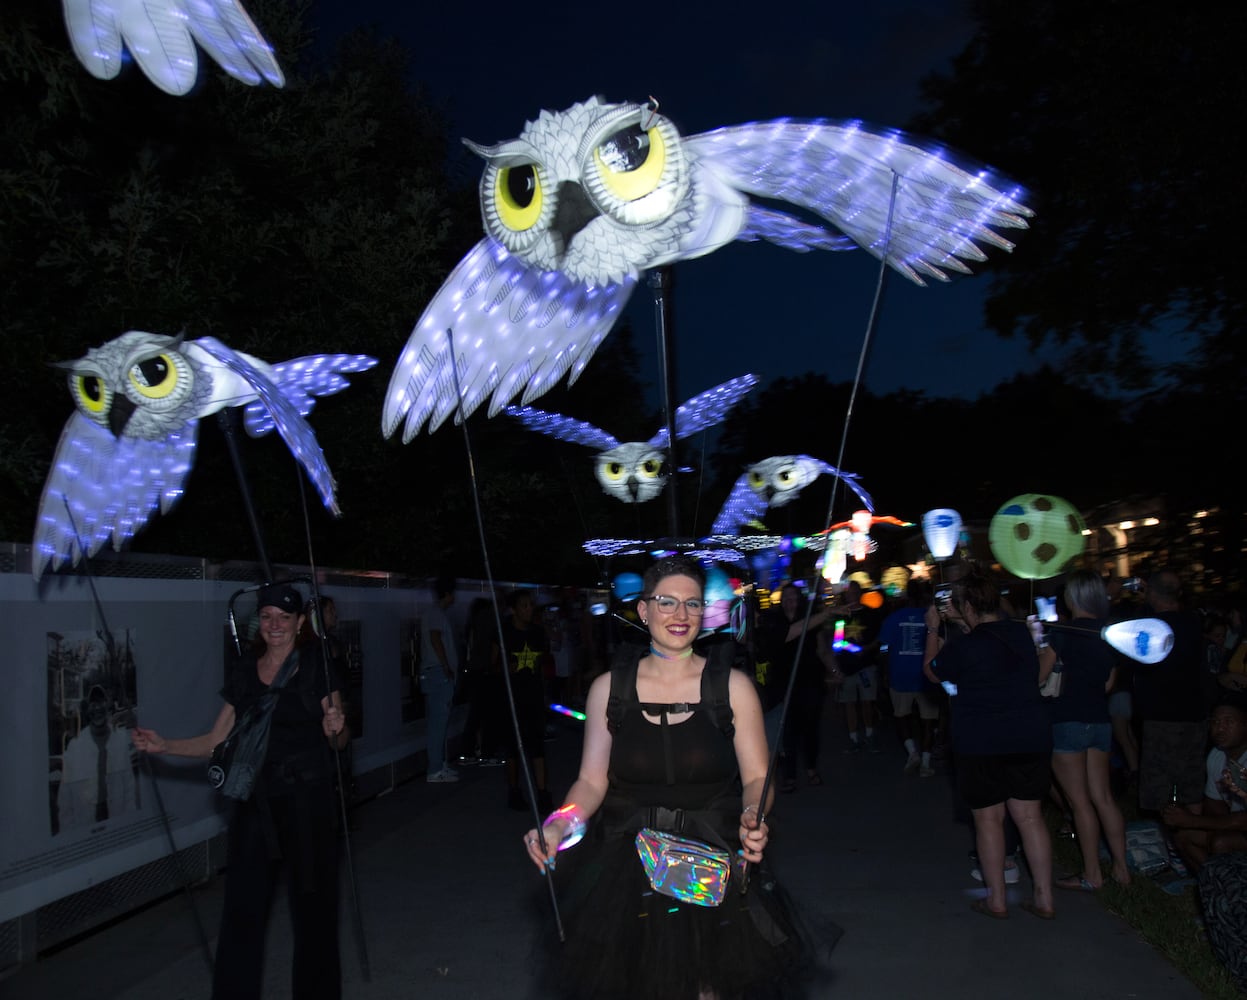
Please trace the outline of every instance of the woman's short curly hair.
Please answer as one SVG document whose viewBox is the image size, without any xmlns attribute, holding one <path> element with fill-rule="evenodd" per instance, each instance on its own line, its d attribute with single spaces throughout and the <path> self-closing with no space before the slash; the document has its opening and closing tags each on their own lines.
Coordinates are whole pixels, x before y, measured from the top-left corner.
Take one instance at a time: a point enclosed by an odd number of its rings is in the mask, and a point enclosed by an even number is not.
<svg viewBox="0 0 1247 1000">
<path fill-rule="evenodd" d="M 694 580 L 703 591 L 707 580 L 705 571 L 700 562 L 694 558 L 683 554 L 676 554 L 659 559 L 648 567 L 643 575 L 643 581 L 641 597 L 646 598 L 653 596 L 656 587 L 661 580 L 670 576 L 684 576 Z"/>
</svg>

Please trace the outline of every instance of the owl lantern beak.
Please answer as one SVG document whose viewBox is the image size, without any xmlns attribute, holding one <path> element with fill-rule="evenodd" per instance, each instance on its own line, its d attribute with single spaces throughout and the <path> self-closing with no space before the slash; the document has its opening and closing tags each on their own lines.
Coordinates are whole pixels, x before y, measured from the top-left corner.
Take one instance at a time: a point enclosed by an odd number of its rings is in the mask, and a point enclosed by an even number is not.
<svg viewBox="0 0 1247 1000">
<path fill-rule="evenodd" d="M 585 193 L 580 184 L 568 181 L 559 185 L 558 194 L 558 206 L 551 224 L 552 230 L 558 233 L 564 247 L 568 246 L 574 237 L 600 214 Z"/>
<path fill-rule="evenodd" d="M 135 403 L 123 395 L 116 395 L 110 409 L 108 419 L 109 429 L 115 438 L 120 438 L 136 408 Z"/>
</svg>

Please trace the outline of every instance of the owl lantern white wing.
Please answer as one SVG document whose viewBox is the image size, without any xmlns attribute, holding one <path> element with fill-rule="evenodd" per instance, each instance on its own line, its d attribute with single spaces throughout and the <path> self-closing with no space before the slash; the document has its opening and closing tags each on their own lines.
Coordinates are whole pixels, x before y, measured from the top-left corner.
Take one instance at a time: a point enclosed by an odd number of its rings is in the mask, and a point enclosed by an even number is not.
<svg viewBox="0 0 1247 1000">
<path fill-rule="evenodd" d="M 668 430 L 665 426 L 646 442 L 620 442 L 612 435 L 588 423 L 530 407 L 507 407 L 504 412 L 520 421 L 527 428 L 562 440 L 603 450 L 595 457 L 594 473 L 605 493 L 627 503 L 640 503 L 653 499 L 661 493 L 669 477 L 666 460 Z M 757 384 L 757 377 L 748 374 L 725 382 L 693 397 L 677 408 L 673 423 L 677 439 L 682 439 L 720 423 L 732 407 Z"/>
<path fill-rule="evenodd" d="M 606 104 L 596 97 L 559 113 L 544 111 L 515 139 L 489 147 L 467 144 L 487 161 L 479 189 L 486 236 L 456 267 L 416 324 L 391 377 L 381 424 L 387 438 L 402 424 L 404 442 L 455 413 L 458 421 L 489 397 L 492 417 L 521 392 L 527 405 L 568 372 L 573 383 L 610 330 L 642 271 L 706 254 L 732 241 L 763 239 L 797 251 L 862 247 L 917 283 L 970 271 L 964 262 L 985 260 L 980 243 L 1008 250 L 1013 246 L 995 230 L 1026 227 L 1031 211 L 1020 202 L 1021 191 L 979 165 L 958 165 L 946 152 L 891 131 L 874 131 L 858 123 L 775 121 L 742 125 L 682 138 L 672 123 L 649 105 Z M 834 231 L 753 202 L 750 196 L 788 203 L 822 218 Z"/>
<path fill-rule="evenodd" d="M 107 80 L 117 77 L 123 62 L 123 51 L 128 52 L 146 76 L 163 91 L 176 96 L 190 92 L 198 76 L 197 42 L 230 76 L 252 86 L 265 80 L 277 87 L 284 86 L 284 77 L 269 45 L 240 4 L 232 0 L 62 0 L 69 39 L 79 60 L 94 77 Z"/>
<path fill-rule="evenodd" d="M 37 581 L 47 565 L 55 568 L 94 555 L 109 540 L 117 550 L 158 510 L 166 514 L 182 495 L 182 486 L 194 460 L 199 419 L 230 406 L 244 406 L 244 426 L 253 437 L 276 429 L 316 485 L 327 509 L 338 515 L 333 477 L 306 417 L 313 407 L 315 398 L 336 393 L 348 384 L 343 374 L 369 370 L 377 360 L 363 355 L 316 355 L 274 365 L 235 351 L 212 337 L 186 342 L 179 338 L 131 330 L 73 362 L 59 365 L 68 369 L 71 394 L 78 409 L 64 427 L 42 495 L 35 527 L 32 560 L 33 575 Z"/>
<path fill-rule="evenodd" d="M 851 473 L 843 473 L 830 464 L 806 455 L 772 456 L 751 466 L 735 483 L 729 497 L 711 528 L 712 536 L 734 536 L 742 526 L 761 517 L 768 509 L 785 505 L 798 497 L 802 489 L 823 474 L 837 476 L 851 489 L 869 510 L 874 510 L 872 498 L 857 482 L 859 475 Z"/>
</svg>

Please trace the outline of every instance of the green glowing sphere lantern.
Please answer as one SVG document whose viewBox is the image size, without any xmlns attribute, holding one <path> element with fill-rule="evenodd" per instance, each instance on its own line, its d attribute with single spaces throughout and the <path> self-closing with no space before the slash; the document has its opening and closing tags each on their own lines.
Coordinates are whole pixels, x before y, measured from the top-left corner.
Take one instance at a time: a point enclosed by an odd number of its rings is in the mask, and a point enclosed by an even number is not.
<svg viewBox="0 0 1247 1000">
<path fill-rule="evenodd" d="M 994 556 L 1007 571 L 1021 579 L 1045 579 L 1060 575 L 1085 548 L 1085 524 L 1077 509 L 1064 499 L 1047 494 L 1032 493 L 1015 496 L 1004 504 L 992 518 L 989 528 L 989 543 Z"/>
</svg>

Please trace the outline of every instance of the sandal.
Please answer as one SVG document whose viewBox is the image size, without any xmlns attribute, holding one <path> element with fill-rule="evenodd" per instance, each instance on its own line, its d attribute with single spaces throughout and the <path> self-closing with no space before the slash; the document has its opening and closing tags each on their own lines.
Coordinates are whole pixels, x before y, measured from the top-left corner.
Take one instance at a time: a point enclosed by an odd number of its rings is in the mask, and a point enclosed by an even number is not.
<svg viewBox="0 0 1247 1000">
<path fill-rule="evenodd" d="M 1100 887 L 1093 884 L 1081 875 L 1070 875 L 1055 879 L 1053 883 L 1055 887 L 1066 890 L 1090 892 L 1094 892 L 1098 891 Z"/>
<path fill-rule="evenodd" d="M 1043 920 L 1052 920 L 1056 917 L 1053 909 L 1045 909 L 1038 906 L 1033 901 L 1024 901 L 1019 904 L 1023 910 Z"/>
<path fill-rule="evenodd" d="M 781 783 L 780 788 L 781 792 L 790 793 L 797 791 L 797 785 L 795 780 L 791 779 L 784 779 Z"/>
<path fill-rule="evenodd" d="M 973 901 L 970 905 L 970 909 L 974 912 L 988 916 L 998 920 L 1004 920 L 1009 918 L 1009 914 L 1007 910 L 1001 911 L 994 910 L 989 907 L 986 898 L 981 898 Z"/>
<path fill-rule="evenodd" d="M 807 779 L 809 786 L 820 786 L 824 784 L 823 780 L 817 771 L 812 770 L 808 772 Z"/>
</svg>

